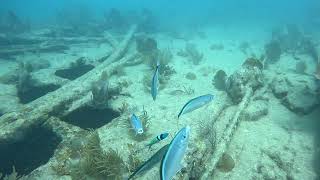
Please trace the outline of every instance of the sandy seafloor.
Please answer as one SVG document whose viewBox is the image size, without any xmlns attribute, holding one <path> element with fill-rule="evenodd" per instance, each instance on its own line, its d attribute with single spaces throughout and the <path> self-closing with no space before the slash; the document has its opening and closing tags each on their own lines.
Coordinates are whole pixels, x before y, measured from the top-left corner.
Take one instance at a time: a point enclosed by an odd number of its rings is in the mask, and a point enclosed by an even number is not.
<svg viewBox="0 0 320 180">
<path fill-rule="evenodd" d="M 173 54 L 173 59 L 169 64 L 177 71 L 170 79 L 164 89 L 160 89 L 157 100 L 153 101 L 151 95 L 144 89 L 143 80 L 146 73 L 152 73 L 146 65 L 142 64 L 124 68 L 125 73 L 118 79 L 128 81 L 130 85 L 124 90 L 132 97 L 120 96 L 110 102 L 112 107 L 120 107 L 123 102 L 128 102 L 130 109 L 136 109 L 136 113 L 141 114 L 143 106 L 151 118 L 148 125 L 149 138 L 141 143 L 133 139 L 129 133 L 130 129 L 125 125 L 127 120 L 124 116 L 102 127 L 98 131 L 102 142 L 102 146 L 106 149 L 110 148 L 117 149 L 124 158 L 128 156 L 127 144 L 132 144 L 140 153 L 141 159 L 146 159 L 154 153 L 160 147 L 171 140 L 173 134 L 180 128 L 186 125 L 191 125 L 191 132 L 188 152 L 193 151 L 196 147 L 202 149 L 208 147 L 198 137 L 200 122 L 211 118 L 217 106 L 229 102 L 227 94 L 214 88 L 212 81 L 214 72 L 219 69 L 223 69 L 229 75 L 240 68 L 245 59 L 250 56 L 245 54 L 239 49 L 239 45 L 244 42 L 249 42 L 248 54 L 262 54 L 265 42 L 270 38 L 270 30 L 266 27 L 242 29 L 229 27 L 225 29 L 214 27 L 200 30 L 206 37 L 201 37 L 196 33 L 189 35 L 185 32 L 189 40 L 175 38 L 167 33 L 155 34 L 151 35 L 157 40 L 159 48 L 169 48 Z M 255 121 L 248 121 L 242 120 L 234 135 L 227 149 L 228 154 L 234 158 L 235 166 L 230 172 L 215 171 L 213 179 L 286 179 L 309 180 L 319 178 L 315 171 L 314 162 L 316 153 L 319 153 L 319 144 L 315 141 L 316 135 L 314 125 L 319 120 L 320 110 L 319 106 L 311 113 L 307 115 L 299 115 L 289 110 L 272 94 L 271 89 L 267 89 L 266 95 L 268 99 L 268 114 Z M 31 59 L 35 61 L 42 59 L 50 61 L 51 69 L 56 69 L 67 66 L 76 57 L 84 56 L 94 60 L 101 56 L 109 46 L 103 44 L 97 45 L 93 43 L 73 47 L 64 54 L 49 53 L 38 56 L 31 53 L 17 58 L 19 60 Z M 179 120 L 179 127 L 177 127 L 177 116 L 181 108 L 189 99 L 208 93 L 214 94 L 215 99 L 207 106 L 184 115 Z M 185 47 L 186 42 L 194 43 L 205 58 L 197 65 L 187 62 L 186 58 L 177 56 L 177 52 Z M 279 63 L 271 67 L 265 75 L 277 76 L 275 72 L 279 70 L 283 73 L 291 73 L 295 66 L 295 62 L 290 55 L 283 54 Z M 50 162 L 42 167 L 30 178 L 45 179 L 68 179 L 68 177 L 56 177 L 50 167 Z M 164 131 L 170 132 L 170 138 L 156 145 L 149 152 L 144 146 L 150 139 Z M 0 61 L 0 73 L 3 74 L 17 67 L 15 61 Z M 183 89 L 185 87 L 194 89 L 194 94 L 170 95 L 171 91 Z M 159 176 L 158 165 L 140 179 L 154 179 Z M 9 94 L 14 97 L 14 88 L 6 85 L 1 85 L 0 93 L 6 100 L 2 94 Z M 222 44 L 224 48 L 220 50 L 210 50 L 211 44 Z M 189 71 L 196 75 L 195 81 L 184 78 Z M 311 77 L 315 67 L 309 64 L 306 77 Z M 20 106 L 16 102 L 9 105 L 13 108 Z M 189 152 L 185 161 L 194 158 Z M 3 106 L 7 106 L 6 101 L 2 101 Z M 236 104 L 230 107 L 236 109 Z M 216 127 L 221 130 L 225 127 Z M 309 58 L 302 54 L 301 57 Z"/>
</svg>

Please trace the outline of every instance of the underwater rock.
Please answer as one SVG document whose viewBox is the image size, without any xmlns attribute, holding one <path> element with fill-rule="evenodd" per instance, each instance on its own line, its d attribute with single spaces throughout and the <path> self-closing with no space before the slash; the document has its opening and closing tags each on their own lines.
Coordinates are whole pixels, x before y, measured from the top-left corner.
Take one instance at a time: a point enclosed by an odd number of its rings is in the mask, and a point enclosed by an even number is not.
<svg viewBox="0 0 320 180">
<path fill-rule="evenodd" d="M 213 79 L 212 82 L 216 89 L 224 91 L 226 90 L 226 82 L 227 78 L 228 78 L 226 73 L 222 70 L 218 70 L 215 74 Z"/>
<path fill-rule="evenodd" d="M 230 172 L 235 166 L 235 162 L 231 156 L 228 154 L 226 153 L 225 152 L 219 160 L 217 164 L 217 167 L 220 171 L 225 172 Z"/>
<path fill-rule="evenodd" d="M 263 69 L 263 64 L 261 60 L 256 58 L 248 58 L 242 65 L 242 67 L 248 68 L 248 69 L 256 67 L 257 68 L 261 70 Z"/>
<path fill-rule="evenodd" d="M 194 73 L 188 72 L 185 77 L 187 78 L 185 79 L 191 80 L 195 80 L 196 79 L 196 75 Z"/>
<path fill-rule="evenodd" d="M 276 97 L 280 99 L 285 98 L 283 97 L 287 96 L 288 92 L 289 92 L 289 88 L 287 83 L 287 79 L 283 76 L 281 76 L 277 77 L 274 81 L 273 79 L 271 90 L 272 88 L 272 91 L 275 96 Z"/>
<path fill-rule="evenodd" d="M 296 92 L 292 92 L 287 95 L 282 101 L 285 106 L 291 110 L 299 114 L 307 114 L 311 112 L 319 105 L 319 98 L 316 97 L 320 95 L 318 95 L 312 92 L 311 92 L 307 89 L 301 89 L 301 91 Z"/>
<path fill-rule="evenodd" d="M 272 90 L 275 96 L 281 100 L 282 104 L 286 106 L 290 110 L 296 113 L 301 114 L 307 114 L 313 111 L 320 103 L 320 98 L 319 93 L 317 90 L 318 88 L 317 83 L 314 78 L 307 75 L 303 75 L 291 73 L 285 74 L 279 74 L 275 79 L 272 84 Z"/>
<path fill-rule="evenodd" d="M 234 103 L 239 103 L 242 99 L 245 94 L 245 86 L 247 86 L 251 87 L 254 91 L 263 85 L 263 76 L 261 66 L 257 63 L 250 63 L 254 61 L 260 61 L 258 60 L 252 60 L 252 58 L 248 58 L 244 63 L 241 69 L 238 70 L 234 73 L 227 79 L 226 88 L 228 94 L 232 99 Z"/>
<path fill-rule="evenodd" d="M 256 121 L 263 117 L 264 116 L 268 114 L 268 102 L 263 100 L 258 100 L 250 103 L 246 109 L 241 115 L 243 120 L 248 121 Z"/>
</svg>

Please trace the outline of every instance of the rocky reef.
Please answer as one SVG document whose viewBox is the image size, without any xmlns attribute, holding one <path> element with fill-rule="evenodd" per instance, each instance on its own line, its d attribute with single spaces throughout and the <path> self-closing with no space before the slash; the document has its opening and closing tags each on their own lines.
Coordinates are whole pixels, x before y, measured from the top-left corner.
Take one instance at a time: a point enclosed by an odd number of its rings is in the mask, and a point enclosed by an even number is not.
<svg viewBox="0 0 320 180">
<path fill-rule="evenodd" d="M 247 86 L 251 87 L 254 91 L 263 86 L 263 77 L 262 68 L 263 66 L 261 61 L 257 59 L 252 58 L 248 58 L 243 64 L 241 69 L 238 70 L 228 77 L 226 85 L 226 89 L 228 94 L 235 103 L 239 103 L 241 101 L 245 94 L 245 87 Z"/>
<path fill-rule="evenodd" d="M 319 88 L 317 83 L 312 76 L 290 73 L 278 73 L 271 85 L 272 91 L 275 96 L 289 109 L 294 112 L 298 114 L 307 114 L 313 111 L 317 107 L 318 107 L 320 103 L 319 92 Z"/>
</svg>

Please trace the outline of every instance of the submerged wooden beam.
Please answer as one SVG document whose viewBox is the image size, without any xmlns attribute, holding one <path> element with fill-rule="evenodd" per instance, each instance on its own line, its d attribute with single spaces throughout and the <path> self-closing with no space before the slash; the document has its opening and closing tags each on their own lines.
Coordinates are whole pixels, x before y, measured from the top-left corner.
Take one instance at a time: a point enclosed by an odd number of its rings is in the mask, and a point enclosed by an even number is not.
<svg viewBox="0 0 320 180">
<path fill-rule="evenodd" d="M 15 56 L 29 52 L 33 52 L 34 53 L 39 52 L 39 53 L 58 52 L 63 52 L 64 50 L 68 50 L 69 48 L 68 46 L 61 44 L 57 44 L 55 45 L 34 45 L 27 47 L 10 47 L 9 49 L 1 48 L 0 51 L 0 58 L 5 58 L 13 56 Z"/>
<path fill-rule="evenodd" d="M 123 64 L 124 64 L 127 59 L 132 58 L 131 56 L 122 58 L 125 54 L 129 44 L 136 30 L 136 26 L 132 26 L 127 34 L 122 41 L 115 50 L 113 54 L 97 67 L 80 77 L 72 81 L 71 81 L 55 91 L 51 92 L 24 106 L 21 111 L 14 112 L 8 113 L 0 117 L 0 143 L 11 141 L 23 137 L 26 131 L 32 130 L 32 127 L 43 124 L 48 119 L 53 115 L 57 114 L 72 105 L 72 103 L 82 98 L 90 91 L 92 83 L 100 79 L 102 72 L 105 71 L 111 72 Z"/>
</svg>

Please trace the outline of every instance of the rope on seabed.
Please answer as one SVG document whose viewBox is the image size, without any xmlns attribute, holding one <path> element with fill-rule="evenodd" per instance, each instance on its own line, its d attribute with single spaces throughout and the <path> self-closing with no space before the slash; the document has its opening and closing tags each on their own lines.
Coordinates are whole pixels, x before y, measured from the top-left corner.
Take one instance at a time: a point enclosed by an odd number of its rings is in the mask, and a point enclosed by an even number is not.
<svg viewBox="0 0 320 180">
<path fill-rule="evenodd" d="M 217 163 L 222 156 L 225 151 L 226 151 L 227 147 L 233 136 L 240 122 L 240 116 L 243 111 L 247 106 L 253 94 L 253 89 L 249 86 L 246 87 L 245 95 L 242 100 L 238 107 L 238 109 L 233 118 L 230 120 L 228 125 L 216 146 L 216 148 L 212 158 L 210 162 L 206 163 L 206 168 L 207 170 L 203 175 L 201 179 L 205 180 L 210 179 L 213 173 Z"/>
</svg>

